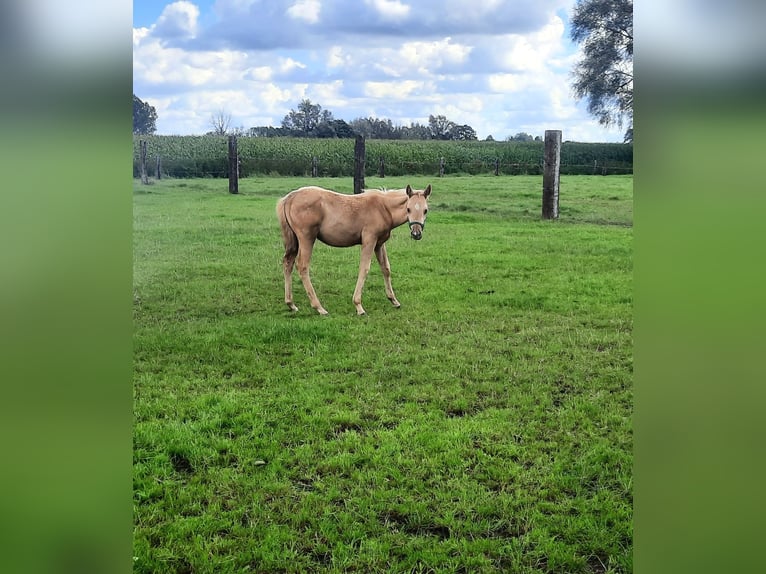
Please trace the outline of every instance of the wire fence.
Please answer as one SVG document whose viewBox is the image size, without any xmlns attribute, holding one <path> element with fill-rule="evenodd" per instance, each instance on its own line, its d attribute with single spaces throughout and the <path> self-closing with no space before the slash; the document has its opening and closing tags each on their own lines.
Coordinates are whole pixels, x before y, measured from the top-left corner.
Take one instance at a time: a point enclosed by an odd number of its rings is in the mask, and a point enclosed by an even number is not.
<svg viewBox="0 0 766 574">
<path fill-rule="evenodd" d="M 529 162 L 478 161 L 456 162 L 437 160 L 427 162 L 419 161 L 406 161 L 390 162 L 379 159 L 368 159 L 365 163 L 365 176 L 374 177 L 418 175 L 477 175 L 484 174 L 505 175 L 541 175 L 543 171 L 543 161 Z M 352 177 L 354 173 L 354 159 L 320 160 L 316 158 L 272 158 L 239 156 L 239 177 L 263 176 L 338 177 Z M 148 176 L 158 178 L 166 177 L 181 178 L 225 178 L 229 176 L 229 162 L 227 157 L 177 159 L 159 157 L 147 161 L 146 169 Z M 560 166 L 560 175 L 624 175 L 633 173 L 632 163 L 614 161 L 586 163 L 567 163 L 563 160 Z M 133 160 L 133 177 L 139 177 L 141 173 L 140 161 Z"/>
</svg>

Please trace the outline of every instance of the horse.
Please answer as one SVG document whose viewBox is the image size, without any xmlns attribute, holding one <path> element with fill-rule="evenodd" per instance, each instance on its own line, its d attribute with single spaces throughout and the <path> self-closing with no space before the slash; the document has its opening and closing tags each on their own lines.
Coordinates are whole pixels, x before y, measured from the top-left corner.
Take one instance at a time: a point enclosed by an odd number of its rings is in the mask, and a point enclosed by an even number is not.
<svg viewBox="0 0 766 574">
<path fill-rule="evenodd" d="M 353 301 L 358 315 L 366 314 L 362 304 L 362 291 L 374 252 L 383 273 L 386 295 L 396 309 L 401 306 L 392 289 L 390 265 L 385 245 L 395 227 L 408 223 L 412 239 L 420 241 L 425 225 L 431 185 L 422 190 L 413 190 L 409 184 L 403 190 L 381 190 L 365 189 L 362 194 L 349 195 L 314 186 L 301 187 L 289 193 L 278 201 L 276 208 L 285 249 L 283 264 L 285 288 L 285 303 L 291 311 L 297 311 L 292 292 L 292 271 L 297 262 L 297 269 L 311 305 L 321 315 L 329 314 L 320 303 L 310 279 L 309 268 L 313 247 L 317 239 L 330 246 L 337 247 L 362 246 L 358 277 L 353 295 Z"/>
</svg>

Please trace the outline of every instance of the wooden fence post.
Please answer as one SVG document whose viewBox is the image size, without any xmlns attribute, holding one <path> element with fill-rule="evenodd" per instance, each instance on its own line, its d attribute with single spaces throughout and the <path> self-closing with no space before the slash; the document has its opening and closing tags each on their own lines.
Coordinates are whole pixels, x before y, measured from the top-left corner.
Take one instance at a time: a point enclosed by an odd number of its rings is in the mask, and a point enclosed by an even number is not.
<svg viewBox="0 0 766 574">
<path fill-rule="evenodd" d="M 379 177 L 384 179 L 385 175 L 385 161 L 383 156 L 380 157 L 379 166 Z"/>
<path fill-rule="evenodd" d="M 158 153 L 156 160 L 156 177 L 159 181 L 161 178 L 161 157 Z"/>
<path fill-rule="evenodd" d="M 445 162 L 444 157 L 442 157 L 440 158 L 439 167 L 439 177 L 443 177 L 444 173 L 444 164 Z"/>
<path fill-rule="evenodd" d="M 229 171 L 229 193 L 234 194 L 238 194 L 239 164 L 239 160 L 237 150 L 237 139 L 235 135 L 230 135 L 228 138 L 228 149 Z"/>
<path fill-rule="evenodd" d="M 365 186 L 364 176 L 365 162 L 365 141 L 363 136 L 357 135 L 355 140 L 354 157 L 354 194 L 358 194 L 362 193 Z"/>
<path fill-rule="evenodd" d="M 545 219 L 557 219 L 559 215 L 559 193 L 560 171 L 560 155 L 562 138 L 562 134 L 561 130 L 546 130 L 544 141 L 544 164 L 543 183 L 542 206 L 542 217 Z"/>
<path fill-rule="evenodd" d="M 312 160 L 311 176 L 315 178 L 318 177 L 318 157 L 313 155 Z"/>
<path fill-rule="evenodd" d="M 145 185 L 148 184 L 148 178 L 146 166 L 147 144 L 146 140 L 140 140 L 140 171 L 141 183 Z"/>
<path fill-rule="evenodd" d="M 496 158 L 495 160 L 494 175 L 497 176 L 499 175 L 499 158 Z"/>
</svg>

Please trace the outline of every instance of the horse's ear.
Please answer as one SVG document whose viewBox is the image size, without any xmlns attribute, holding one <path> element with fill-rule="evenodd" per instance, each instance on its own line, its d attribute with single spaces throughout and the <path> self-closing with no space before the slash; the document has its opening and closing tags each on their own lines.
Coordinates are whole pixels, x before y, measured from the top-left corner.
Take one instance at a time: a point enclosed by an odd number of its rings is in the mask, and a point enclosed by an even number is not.
<svg viewBox="0 0 766 574">
<path fill-rule="evenodd" d="M 406 189 L 406 193 L 408 197 L 411 197 L 413 192 L 412 188 L 411 188 L 410 184 L 407 184 Z"/>
<path fill-rule="evenodd" d="M 432 185 L 428 184 L 424 191 L 424 197 L 426 197 L 426 198 L 430 195 L 431 191 L 431 186 Z"/>
</svg>

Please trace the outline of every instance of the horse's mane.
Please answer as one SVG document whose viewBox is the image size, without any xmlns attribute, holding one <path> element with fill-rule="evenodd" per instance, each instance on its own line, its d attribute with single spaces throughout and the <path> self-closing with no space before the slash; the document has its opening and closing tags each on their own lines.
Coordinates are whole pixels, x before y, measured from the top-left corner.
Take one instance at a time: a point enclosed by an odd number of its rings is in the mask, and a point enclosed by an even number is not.
<svg viewBox="0 0 766 574">
<path fill-rule="evenodd" d="M 381 188 L 376 188 L 364 189 L 364 192 L 373 192 L 385 194 L 391 193 L 400 192 L 404 191 L 404 189 L 391 189 L 384 187 L 379 187 Z"/>
</svg>

